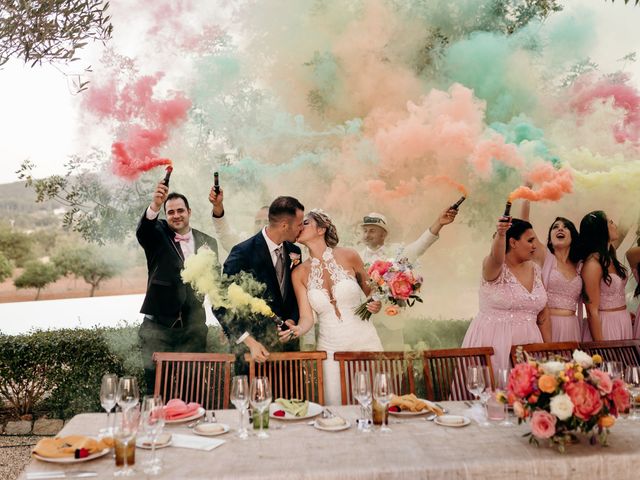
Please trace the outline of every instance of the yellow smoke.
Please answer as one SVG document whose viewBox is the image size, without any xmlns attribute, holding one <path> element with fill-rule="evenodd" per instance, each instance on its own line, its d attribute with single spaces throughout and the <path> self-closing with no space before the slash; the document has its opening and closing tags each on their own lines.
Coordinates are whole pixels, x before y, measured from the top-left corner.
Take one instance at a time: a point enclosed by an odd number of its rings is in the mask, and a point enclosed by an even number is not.
<svg viewBox="0 0 640 480">
<path fill-rule="evenodd" d="M 237 309 L 244 307 L 249 307 L 252 312 L 269 316 L 274 316 L 274 313 L 263 299 L 254 297 L 246 292 L 236 283 L 232 283 L 227 290 L 227 297 L 230 307 Z"/>
</svg>

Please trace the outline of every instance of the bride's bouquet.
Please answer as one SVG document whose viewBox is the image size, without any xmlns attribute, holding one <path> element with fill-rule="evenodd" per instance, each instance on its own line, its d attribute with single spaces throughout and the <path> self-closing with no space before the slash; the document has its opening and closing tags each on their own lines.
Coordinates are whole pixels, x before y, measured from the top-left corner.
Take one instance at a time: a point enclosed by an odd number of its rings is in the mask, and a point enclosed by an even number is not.
<svg viewBox="0 0 640 480">
<path fill-rule="evenodd" d="M 372 299 L 380 301 L 387 305 L 384 310 L 387 315 L 394 316 L 398 314 L 401 308 L 411 307 L 417 302 L 422 303 L 422 299 L 417 295 L 423 281 L 422 277 L 414 273 L 413 267 L 406 257 L 398 260 L 389 261 L 377 260 L 369 267 L 368 272 L 372 289 Z M 354 312 L 364 320 L 369 320 L 372 314 L 367 309 L 368 300 L 358 307 Z"/>
</svg>

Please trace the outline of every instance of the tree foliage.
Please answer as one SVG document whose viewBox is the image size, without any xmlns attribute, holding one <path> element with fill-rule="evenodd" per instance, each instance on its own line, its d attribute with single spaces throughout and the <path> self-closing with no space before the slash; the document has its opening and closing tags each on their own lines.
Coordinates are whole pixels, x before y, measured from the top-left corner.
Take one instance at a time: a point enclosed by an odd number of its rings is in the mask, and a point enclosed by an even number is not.
<svg viewBox="0 0 640 480">
<path fill-rule="evenodd" d="M 12 260 L 17 267 L 21 267 L 25 265 L 25 263 L 33 258 L 32 251 L 33 242 L 31 237 L 26 233 L 12 229 L 7 226 L 0 226 L 0 251 L 7 259 Z"/>
<path fill-rule="evenodd" d="M 108 252 L 103 249 L 100 249 L 90 246 L 84 247 L 74 247 L 66 248 L 57 253 L 52 259 L 61 275 L 73 275 L 78 278 L 81 278 L 91 286 L 90 294 L 89 296 L 93 297 L 96 290 L 104 280 L 112 278 L 123 270 L 124 264 L 116 257 L 109 258 Z"/>
<path fill-rule="evenodd" d="M 2 282 L 8 278 L 10 278 L 13 272 L 13 266 L 10 260 L 0 251 L 0 282 Z"/>
<path fill-rule="evenodd" d="M 109 3 L 102 0 L 0 0 L 0 66 L 10 59 L 16 57 L 33 66 L 47 62 L 69 63 L 78 60 L 77 51 L 83 47 L 90 41 L 107 41 L 111 36 L 113 28 L 110 22 L 110 17 L 107 13 Z M 86 85 L 79 85 L 83 89 Z"/>
<path fill-rule="evenodd" d="M 14 284 L 18 289 L 27 288 L 35 288 L 37 291 L 35 300 L 38 300 L 42 289 L 51 283 L 55 282 L 60 276 L 58 268 L 53 263 L 44 263 L 40 261 L 31 261 L 26 264 L 23 272 L 14 280 Z"/>
</svg>

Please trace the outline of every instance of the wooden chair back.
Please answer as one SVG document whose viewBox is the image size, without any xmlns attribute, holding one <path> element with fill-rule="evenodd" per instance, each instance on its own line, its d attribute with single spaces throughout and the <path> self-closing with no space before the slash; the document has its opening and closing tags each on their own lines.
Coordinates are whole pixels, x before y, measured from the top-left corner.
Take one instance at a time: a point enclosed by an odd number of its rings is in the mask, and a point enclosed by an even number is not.
<svg viewBox="0 0 640 480">
<path fill-rule="evenodd" d="M 523 352 L 526 352 L 532 359 L 541 360 L 552 359 L 557 356 L 570 361 L 574 350 L 579 348 L 579 342 L 557 342 L 555 343 L 538 343 L 521 345 Z M 517 362 L 517 353 L 518 345 L 512 346 L 510 356 L 512 364 L 515 366 Z"/>
<path fill-rule="evenodd" d="M 235 356 L 231 354 L 215 353 L 193 353 L 155 352 L 152 357 L 156 365 L 156 375 L 154 391 L 154 395 L 160 395 L 166 403 L 171 399 L 178 398 L 188 403 L 193 402 L 199 403 L 206 409 L 227 409 L 229 404 L 229 397 L 230 375 Z"/>
<path fill-rule="evenodd" d="M 351 383 L 355 372 L 359 370 L 369 372 L 372 388 L 375 373 L 380 372 L 390 373 L 396 394 L 401 395 L 415 392 L 414 369 L 413 364 L 416 358 L 416 353 L 398 352 L 352 352 L 334 352 L 334 360 L 339 362 L 341 389 L 341 401 L 343 405 L 357 404 L 357 400 L 353 398 Z"/>
<path fill-rule="evenodd" d="M 309 400 L 324 406 L 323 366 L 321 362 L 327 358 L 326 351 L 317 351 L 313 352 L 271 352 L 267 361 L 263 363 L 254 362 L 249 354 L 245 354 L 245 359 L 249 364 L 249 383 L 255 376 L 265 376 L 271 380 L 271 384 L 273 399 L 279 398 Z"/>
<path fill-rule="evenodd" d="M 495 381 L 490 359 L 494 352 L 493 347 L 479 347 L 477 348 L 466 348 L 435 350 L 426 350 L 422 352 L 426 395 L 428 400 L 437 401 L 455 400 L 454 401 L 470 400 L 475 397 L 466 389 L 466 371 L 469 366 L 488 366 L 492 390 L 495 385 Z"/>
<path fill-rule="evenodd" d="M 640 340 L 618 340 L 614 341 L 585 342 L 580 344 L 580 349 L 591 355 L 598 354 L 603 358 L 603 361 L 619 361 L 625 366 L 640 366 Z"/>
</svg>

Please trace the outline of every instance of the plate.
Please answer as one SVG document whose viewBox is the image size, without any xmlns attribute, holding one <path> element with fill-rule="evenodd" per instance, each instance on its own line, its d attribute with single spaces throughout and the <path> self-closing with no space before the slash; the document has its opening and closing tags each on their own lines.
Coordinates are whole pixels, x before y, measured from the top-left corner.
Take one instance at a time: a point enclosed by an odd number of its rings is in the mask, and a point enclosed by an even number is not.
<svg viewBox="0 0 640 480">
<path fill-rule="evenodd" d="M 323 426 L 318 423 L 317 419 L 313 424 L 314 428 L 318 429 L 319 430 L 331 432 L 342 431 L 351 428 L 351 424 L 347 419 L 345 424 L 339 426 L 335 426 L 329 427 Z"/>
<path fill-rule="evenodd" d="M 228 432 L 231 429 L 228 425 L 220 423 L 201 423 L 193 428 L 193 432 L 198 435 L 205 436 L 214 436 L 221 435 Z M 222 431 L 207 431 L 216 425 L 224 428 Z"/>
<path fill-rule="evenodd" d="M 322 406 L 318 404 L 313 402 L 309 402 L 308 410 L 307 415 L 298 417 L 286 412 L 284 417 L 276 416 L 273 415 L 274 411 L 283 410 L 281 405 L 274 402 L 270 404 L 269 411 L 269 417 L 277 420 L 290 421 L 297 421 L 301 420 L 310 419 L 317 416 L 321 414 L 323 410 Z"/>
<path fill-rule="evenodd" d="M 437 425 L 448 427 L 453 427 L 457 428 L 466 426 L 471 423 L 470 419 L 464 416 L 456 415 L 444 415 L 435 418 L 434 423 L 439 424 Z"/>
<path fill-rule="evenodd" d="M 171 434 L 167 433 L 162 433 L 158 438 L 155 447 L 157 449 L 163 448 L 167 447 L 171 445 Z M 136 447 L 143 449 L 153 449 L 149 439 L 145 436 L 136 438 Z"/>
<path fill-rule="evenodd" d="M 56 458 L 44 457 L 37 454 L 36 453 L 32 453 L 33 458 L 35 458 L 41 461 L 51 463 L 65 464 L 69 464 L 80 463 L 90 461 L 101 457 L 105 455 L 111 451 L 109 447 L 99 452 L 97 452 L 86 457 L 77 459 L 73 457 L 60 457 Z"/>
<path fill-rule="evenodd" d="M 170 420 L 165 420 L 165 424 L 175 424 L 182 423 L 190 421 L 195 420 L 205 415 L 205 409 L 201 407 L 200 407 L 197 412 L 190 416 L 178 419 Z"/>
<path fill-rule="evenodd" d="M 418 416 L 433 413 L 435 413 L 428 409 L 424 409 L 418 412 L 408 411 L 404 411 L 394 412 L 390 410 L 388 414 L 395 416 L 402 417 L 406 416 L 407 417 Z M 435 403 L 425 399 L 418 399 L 423 401 L 432 407 L 434 407 L 437 405 Z"/>
</svg>

